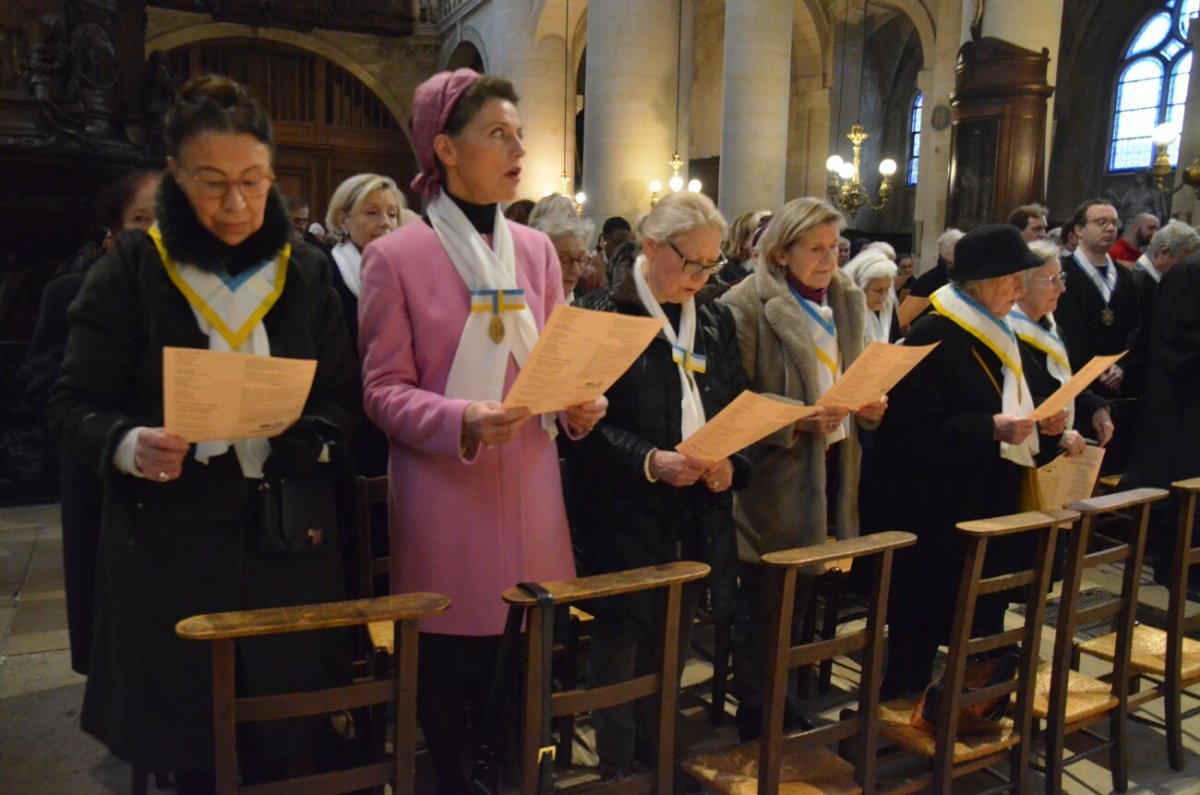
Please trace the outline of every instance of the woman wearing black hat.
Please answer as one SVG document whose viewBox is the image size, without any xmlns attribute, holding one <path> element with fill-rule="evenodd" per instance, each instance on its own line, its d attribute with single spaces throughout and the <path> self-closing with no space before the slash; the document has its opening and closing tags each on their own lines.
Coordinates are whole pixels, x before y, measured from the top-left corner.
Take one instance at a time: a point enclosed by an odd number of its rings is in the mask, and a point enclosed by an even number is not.
<svg viewBox="0 0 1200 795">
<path fill-rule="evenodd" d="M 937 644 L 946 640 L 953 614 L 964 551 L 954 527 L 959 522 L 1016 512 L 1019 486 L 1026 467 L 1034 466 L 1040 450 L 1053 450 L 1065 425 L 1066 412 L 1039 424 L 1027 417 L 1035 407 L 1023 375 L 1017 340 L 1006 317 L 1025 288 L 1023 271 L 1042 265 L 1041 258 L 1031 252 L 1014 226 L 988 225 L 973 230 L 957 242 L 952 282 L 930 295 L 935 311 L 915 324 L 903 344 L 917 346 L 939 344 L 889 395 L 889 412 L 878 432 L 874 456 L 864 477 L 863 533 L 894 529 L 917 533 L 918 544 L 897 555 L 890 600 L 889 665 L 883 688 L 889 697 L 920 691 L 930 682 Z M 1007 602 L 1003 597 L 980 602 L 975 618 L 977 631 L 991 631 L 1002 621 Z M 998 573 L 1020 553 L 1014 549 L 990 558 L 986 575 Z"/>
</svg>

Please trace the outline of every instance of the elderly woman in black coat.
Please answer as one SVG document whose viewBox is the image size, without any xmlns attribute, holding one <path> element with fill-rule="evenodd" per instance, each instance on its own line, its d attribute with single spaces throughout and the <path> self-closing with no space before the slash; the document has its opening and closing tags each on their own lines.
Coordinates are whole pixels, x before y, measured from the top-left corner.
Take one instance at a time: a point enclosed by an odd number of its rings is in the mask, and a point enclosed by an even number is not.
<svg viewBox="0 0 1200 795">
<path fill-rule="evenodd" d="M 733 320 L 727 308 L 711 300 L 715 291 L 705 285 L 724 263 L 719 248 L 725 223 L 710 200 L 701 194 L 680 191 L 661 200 L 642 224 L 642 253 L 624 278 L 582 300 L 584 308 L 664 319 L 663 331 L 608 392 L 608 414 L 585 439 L 567 447 L 568 508 L 581 574 L 598 574 L 685 559 L 709 562 L 715 608 L 726 615 L 732 614 L 735 586 L 735 548 L 731 490 L 745 486 L 751 467 L 740 455 L 717 462 L 696 462 L 673 449 L 735 398 L 748 383 L 741 367 Z M 657 618 L 655 598 L 634 596 L 596 603 L 588 665 L 588 682 L 594 686 L 631 679 L 652 651 L 647 645 Z M 637 730 L 632 704 L 593 714 L 602 771 L 609 777 L 625 774 L 632 764 Z M 685 586 L 680 618 L 681 669 L 689 644 L 691 622 L 703 584 Z"/>
<path fill-rule="evenodd" d="M 1040 424 L 1028 418 L 1035 404 L 1024 375 L 1017 339 L 1006 318 L 1025 288 L 1023 271 L 1042 265 L 1042 259 L 1031 252 L 1015 227 L 989 224 L 967 233 L 955 246 L 952 281 L 930 295 L 935 311 L 916 322 L 903 344 L 914 346 L 939 344 L 889 395 L 889 413 L 878 429 L 873 456 L 864 478 L 863 531 L 870 532 L 893 529 L 915 532 L 919 543 L 897 556 L 890 599 L 887 672 L 883 686 L 888 697 L 918 692 L 930 682 L 937 645 L 945 641 L 952 620 L 964 551 L 955 523 L 1016 512 L 1020 486 L 1042 449 L 1054 449 L 1066 423 L 1066 411 Z M 977 631 L 996 631 L 1008 603 L 1003 597 L 981 600 L 975 617 Z M 1024 550 L 1004 547 L 989 551 L 986 575 L 1016 569 Z"/>
<path fill-rule="evenodd" d="M 200 613 L 338 600 L 345 593 L 337 542 L 332 533 L 303 551 L 273 550 L 259 531 L 258 488 L 265 474 L 328 474 L 340 429 L 349 430 L 361 410 L 354 358 L 324 254 L 303 243 L 288 245 L 289 222 L 284 201 L 273 185 L 271 128 L 266 112 L 226 77 L 204 76 L 189 81 L 165 125 L 169 173 L 159 189 L 155 227 L 121 233 L 112 251 L 93 268 L 70 314 L 72 323 L 61 373 L 47 408 L 50 426 L 62 439 L 64 453 L 76 456 L 101 478 L 104 490 L 99 549 L 98 609 L 89 677 L 82 710 L 82 726 L 120 757 L 146 769 L 174 771 L 179 793 L 211 792 L 213 755 L 210 654 L 204 645 L 178 639 L 173 628 L 180 619 Z M 316 360 L 316 373 L 301 419 L 281 436 L 189 443 L 164 429 L 163 350 L 169 346 Z M 333 685 L 348 667 L 350 649 L 337 637 L 278 636 L 239 643 L 240 685 L 249 695 Z M 272 776 L 292 753 L 308 746 L 315 723 L 267 728 L 248 744 L 242 771 L 246 779 Z"/>
</svg>

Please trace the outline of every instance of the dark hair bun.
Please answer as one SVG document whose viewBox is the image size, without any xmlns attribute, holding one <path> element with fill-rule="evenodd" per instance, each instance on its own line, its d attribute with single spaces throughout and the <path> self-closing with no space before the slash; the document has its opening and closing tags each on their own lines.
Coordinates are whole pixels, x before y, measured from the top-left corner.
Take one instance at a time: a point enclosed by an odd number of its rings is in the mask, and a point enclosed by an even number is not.
<svg viewBox="0 0 1200 795">
<path fill-rule="evenodd" d="M 232 108 L 242 103 L 251 101 L 243 86 L 230 78 L 220 75 L 206 74 L 189 79 L 180 90 L 180 100 L 186 102 L 201 102 L 208 100 L 223 108 Z"/>
<path fill-rule="evenodd" d="M 249 134 L 273 149 L 273 137 L 269 117 L 264 108 L 255 101 L 241 84 L 225 76 L 209 74 L 190 78 L 181 89 L 179 99 L 167 115 L 164 126 L 164 143 L 168 155 L 177 158 L 184 141 L 197 134 L 207 132 L 234 134 Z"/>
</svg>

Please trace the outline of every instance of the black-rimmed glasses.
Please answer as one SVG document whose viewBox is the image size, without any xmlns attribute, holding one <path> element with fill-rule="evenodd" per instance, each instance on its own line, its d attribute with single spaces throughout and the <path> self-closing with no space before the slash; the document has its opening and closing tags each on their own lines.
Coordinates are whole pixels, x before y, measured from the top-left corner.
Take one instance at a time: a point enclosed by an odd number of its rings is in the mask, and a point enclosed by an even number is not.
<svg viewBox="0 0 1200 795">
<path fill-rule="evenodd" d="M 668 244 L 682 262 L 682 268 L 685 273 L 690 276 L 705 275 L 711 275 L 717 272 L 727 264 L 727 259 L 723 254 L 719 254 L 715 261 L 707 263 L 688 259 L 678 248 L 672 241 Z"/>
</svg>

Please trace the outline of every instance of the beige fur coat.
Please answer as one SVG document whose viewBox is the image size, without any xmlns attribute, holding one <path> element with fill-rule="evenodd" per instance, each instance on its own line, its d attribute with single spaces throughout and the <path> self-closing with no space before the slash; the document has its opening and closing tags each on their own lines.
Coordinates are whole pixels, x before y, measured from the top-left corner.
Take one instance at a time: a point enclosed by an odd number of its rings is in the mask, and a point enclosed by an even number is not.
<svg viewBox="0 0 1200 795">
<path fill-rule="evenodd" d="M 839 443 L 840 484 L 833 528 L 827 527 L 825 439 L 789 426 L 761 441 L 755 465 L 755 476 L 748 488 L 735 495 L 734 508 L 740 559 L 756 563 L 764 553 L 822 542 L 828 534 L 847 539 L 859 535 L 858 503 L 861 451 L 857 437 L 859 421 L 852 421 L 848 437 Z M 735 317 L 743 365 L 756 392 L 783 396 L 810 405 L 818 399 L 818 365 L 805 313 L 789 289 L 780 266 L 761 267 L 722 297 Z M 837 270 L 829 288 L 828 304 L 833 310 L 844 372 L 865 348 L 865 296 L 849 277 Z"/>
</svg>

